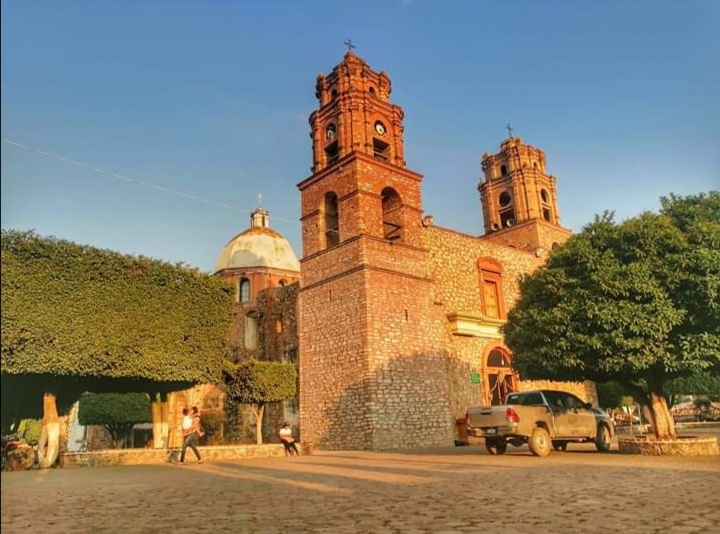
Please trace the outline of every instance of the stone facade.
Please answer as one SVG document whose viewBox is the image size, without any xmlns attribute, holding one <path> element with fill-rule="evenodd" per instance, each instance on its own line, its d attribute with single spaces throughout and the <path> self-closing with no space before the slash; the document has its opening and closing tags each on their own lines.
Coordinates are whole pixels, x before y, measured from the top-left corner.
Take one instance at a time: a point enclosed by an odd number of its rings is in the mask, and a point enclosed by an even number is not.
<svg viewBox="0 0 720 534">
<path fill-rule="evenodd" d="M 303 249 L 298 307 L 301 438 L 320 447 L 342 449 L 386 449 L 399 447 L 449 445 L 458 437 L 455 421 L 462 418 L 468 406 L 502 401 L 506 393 L 532 384 L 523 384 L 512 366 L 512 355 L 503 342 L 501 328 L 519 293 L 518 278 L 543 264 L 551 250 L 568 238 L 571 232 L 560 225 L 555 178 L 546 173 L 545 153 L 512 137 L 502 142 L 499 154 L 483 156 L 484 179 L 479 186 L 486 234 L 478 237 L 434 226 L 432 218 L 423 215 L 421 175 L 404 167 L 402 110 L 390 102 L 390 78 L 375 71 L 350 51 L 331 74 L 318 76 L 317 94 L 319 107 L 310 117 L 314 173 L 300 183 Z M 573 391 L 584 399 L 597 402 L 592 384 L 555 384 L 551 387 Z"/>
</svg>

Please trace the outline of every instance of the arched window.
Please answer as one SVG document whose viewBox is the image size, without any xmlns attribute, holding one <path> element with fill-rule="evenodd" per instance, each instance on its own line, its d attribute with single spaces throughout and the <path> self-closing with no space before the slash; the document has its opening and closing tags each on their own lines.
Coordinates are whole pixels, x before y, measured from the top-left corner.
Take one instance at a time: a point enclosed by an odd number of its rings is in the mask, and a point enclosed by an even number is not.
<svg viewBox="0 0 720 534">
<path fill-rule="evenodd" d="M 541 200 L 543 204 L 542 207 L 542 216 L 545 221 L 551 222 L 551 209 L 549 204 L 550 200 L 550 195 L 546 189 L 541 189 L 540 196 L 541 194 Z"/>
<path fill-rule="evenodd" d="M 245 278 L 241 278 L 239 281 L 239 287 L 238 298 L 240 303 L 245 303 L 250 301 L 250 283 L 249 279 Z"/>
<path fill-rule="evenodd" d="M 502 287 L 502 266 L 494 260 L 489 258 L 479 260 L 478 265 L 480 273 L 480 285 L 482 304 L 482 312 L 485 317 L 496 319 L 501 319 L 505 317 Z"/>
<path fill-rule="evenodd" d="M 325 242 L 326 248 L 338 245 L 340 241 L 339 236 L 339 221 L 338 202 L 336 193 L 332 192 L 326 192 L 324 200 L 324 212 L 325 234 Z"/>
<path fill-rule="evenodd" d="M 507 171 L 507 166 L 505 165 L 501 165 L 501 176 L 507 176 L 508 172 Z"/>
<path fill-rule="evenodd" d="M 392 187 L 386 187 L 381 191 L 383 226 L 383 237 L 388 240 L 392 241 L 401 239 L 402 225 L 402 202 L 398 193 Z"/>
</svg>

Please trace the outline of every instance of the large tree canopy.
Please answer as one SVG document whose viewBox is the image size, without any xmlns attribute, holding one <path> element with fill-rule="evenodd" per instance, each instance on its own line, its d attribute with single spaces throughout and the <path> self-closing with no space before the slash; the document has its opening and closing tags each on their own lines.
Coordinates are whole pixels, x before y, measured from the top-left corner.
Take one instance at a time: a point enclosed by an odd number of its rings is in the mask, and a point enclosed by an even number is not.
<svg viewBox="0 0 720 534">
<path fill-rule="evenodd" d="M 232 288 L 219 279 L 182 265 L 126 255 L 25 232 L 3 230 L 1 239 L 2 267 L 1 283 L 2 313 L 1 323 L 2 419 L 3 429 L 13 419 L 39 416 L 43 411 L 43 393 L 50 394 L 62 404 L 73 403 L 83 391 L 127 391 L 161 393 L 181 389 L 195 383 L 221 380 L 226 338 L 231 318 Z"/>
<path fill-rule="evenodd" d="M 665 400 L 667 382 L 674 378 L 689 376 L 695 373 L 720 374 L 720 192 L 712 192 L 695 196 L 662 198 L 660 213 L 646 213 L 618 224 L 609 213 L 599 217 L 552 254 L 547 265 L 521 281 L 521 297 L 509 314 L 504 332 L 508 346 L 513 350 L 515 366 L 526 377 L 576 380 L 617 381 L 633 393 L 638 401 L 649 407 L 658 437 L 675 436 L 675 431 Z"/>
<path fill-rule="evenodd" d="M 224 356 L 224 344 L 230 322 L 232 297 L 230 288 L 219 279 L 182 266 L 142 257 L 134 257 L 52 238 L 43 238 L 28 232 L 2 231 L 2 373 L 140 379 L 162 382 L 200 382 L 220 379 Z"/>
</svg>

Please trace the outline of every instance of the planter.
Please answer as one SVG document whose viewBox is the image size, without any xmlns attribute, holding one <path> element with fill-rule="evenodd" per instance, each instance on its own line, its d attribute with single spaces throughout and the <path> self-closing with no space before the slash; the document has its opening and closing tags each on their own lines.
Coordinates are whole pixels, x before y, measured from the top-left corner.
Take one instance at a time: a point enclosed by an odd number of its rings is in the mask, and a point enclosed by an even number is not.
<svg viewBox="0 0 720 534">
<path fill-rule="evenodd" d="M 661 440 L 654 437 L 645 435 L 643 436 L 618 436 L 618 449 L 620 454 L 634 454 L 658 456 L 670 455 L 671 456 L 693 456 L 716 455 L 720 455 L 720 449 L 717 438 L 713 437 L 704 437 L 684 436 L 673 439 Z"/>
</svg>

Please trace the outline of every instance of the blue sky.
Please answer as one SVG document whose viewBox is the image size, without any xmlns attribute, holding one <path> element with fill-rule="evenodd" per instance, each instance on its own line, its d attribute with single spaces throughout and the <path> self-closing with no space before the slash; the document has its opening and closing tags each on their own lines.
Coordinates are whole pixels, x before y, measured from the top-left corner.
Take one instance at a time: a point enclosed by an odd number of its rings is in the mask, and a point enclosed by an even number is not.
<svg viewBox="0 0 720 534">
<path fill-rule="evenodd" d="M 614 210 L 620 220 L 657 207 L 659 196 L 720 189 L 720 2 L 705 0 L 685 2 L 655 0 L 579 2 L 567 0 L 529 1 L 371 0 L 362 3 L 318 1 L 61 1 L 9 0 L 1 3 L 1 116 L 2 228 L 28 229 L 85 244 L 177 262 L 212 271 L 220 250 L 233 235 L 249 226 L 249 214 L 257 205 L 259 192 L 271 214 L 271 226 L 287 237 L 300 256 L 299 194 L 296 185 L 310 174 L 311 150 L 307 117 L 315 107 L 315 75 L 328 72 L 343 58 L 348 37 L 358 46 L 355 51 L 376 70 L 386 70 L 393 81 L 392 100 L 404 109 L 407 167 L 424 175 L 422 204 L 438 225 L 477 235 L 482 233 L 482 216 L 477 189 L 482 153 L 497 151 L 510 121 L 515 135 L 546 151 L 549 172 L 557 177 L 559 206 L 563 225 L 577 231 L 603 210 Z"/>
</svg>

